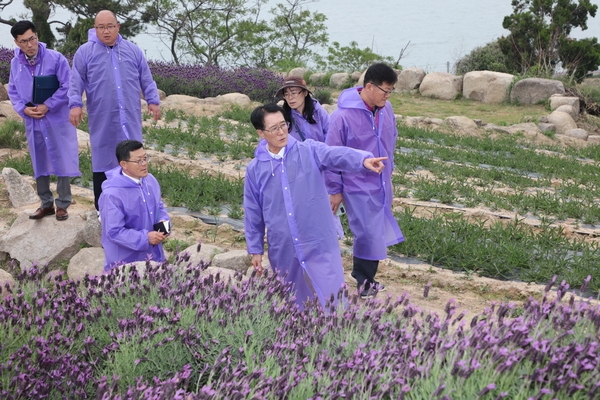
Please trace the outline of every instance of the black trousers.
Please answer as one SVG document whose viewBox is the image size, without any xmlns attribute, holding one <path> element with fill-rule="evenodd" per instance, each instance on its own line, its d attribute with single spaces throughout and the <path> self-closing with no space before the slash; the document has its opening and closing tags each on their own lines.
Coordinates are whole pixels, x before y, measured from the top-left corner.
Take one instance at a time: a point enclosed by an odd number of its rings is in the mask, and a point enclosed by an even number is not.
<svg viewBox="0 0 600 400">
<path fill-rule="evenodd" d="M 102 193 L 102 184 L 107 178 L 105 172 L 93 172 L 93 181 L 94 201 L 96 210 L 98 211 L 99 209 L 98 201 L 101 193 Z"/>
<path fill-rule="evenodd" d="M 368 289 L 371 285 L 375 283 L 374 279 L 378 268 L 379 260 L 367 260 L 355 257 L 353 257 L 353 268 L 351 276 L 356 279 L 358 288 Z"/>
</svg>

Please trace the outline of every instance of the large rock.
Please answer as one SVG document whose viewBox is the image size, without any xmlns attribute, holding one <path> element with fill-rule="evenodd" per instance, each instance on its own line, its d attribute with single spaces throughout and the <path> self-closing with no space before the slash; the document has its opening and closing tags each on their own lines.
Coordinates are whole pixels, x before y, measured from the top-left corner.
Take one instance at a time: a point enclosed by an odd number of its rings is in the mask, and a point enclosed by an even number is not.
<svg viewBox="0 0 600 400">
<path fill-rule="evenodd" d="M 575 110 L 580 111 L 580 101 L 578 97 L 572 97 L 560 95 L 552 95 L 550 98 L 550 109 L 553 111 L 563 105 L 567 105 L 572 106 Z"/>
<path fill-rule="evenodd" d="M 19 207 L 40 202 L 39 198 L 30 184 L 25 181 L 18 171 L 12 168 L 5 167 L 2 171 L 2 176 L 9 194 L 9 199 L 13 207 Z"/>
<path fill-rule="evenodd" d="M 575 122 L 577 122 L 579 115 L 578 109 L 576 109 L 572 106 L 570 105 L 564 104 L 555 109 L 555 111 L 559 111 L 564 112 L 568 114 L 572 117 Z"/>
<path fill-rule="evenodd" d="M 246 250 L 234 250 L 227 252 L 218 254 L 214 256 L 212 262 L 212 266 L 222 268 L 230 269 L 239 271 L 245 273 L 250 265 L 250 257 Z"/>
<path fill-rule="evenodd" d="M 84 214 L 82 217 L 85 222 L 83 230 L 83 238 L 85 242 L 89 245 L 93 247 L 98 247 L 102 248 L 101 237 L 102 230 L 101 229 L 101 224 L 96 211 L 92 211 Z"/>
<path fill-rule="evenodd" d="M 314 73 L 310 75 L 309 79 L 309 83 L 314 86 L 320 86 L 325 85 L 329 82 L 325 82 L 324 78 L 326 77 L 326 73 Z"/>
<path fill-rule="evenodd" d="M 457 129 L 469 132 L 477 130 L 478 126 L 474 121 L 467 117 L 463 116 L 452 116 L 445 119 L 445 123 L 454 128 Z"/>
<path fill-rule="evenodd" d="M 424 70 L 420 68 L 408 68 L 401 71 L 398 76 L 398 81 L 396 85 L 396 89 L 400 91 L 410 91 L 419 88 L 426 74 Z"/>
<path fill-rule="evenodd" d="M 570 129 L 564 134 L 567 136 L 586 141 L 586 139 L 587 141 L 589 136 L 588 132 L 583 129 L 579 128 L 574 128 L 576 129 Z"/>
<path fill-rule="evenodd" d="M 70 260 L 67 270 L 67 274 L 70 279 L 77 281 L 82 280 L 86 274 L 93 276 L 102 275 L 104 271 L 105 254 L 103 248 L 93 247 L 91 248 L 83 248 L 74 256 Z"/>
<path fill-rule="evenodd" d="M 452 100 L 462 93 L 462 78 L 463 77 L 441 72 L 434 72 L 426 75 L 421 83 L 419 90 L 421 95 L 438 99 L 447 100 Z"/>
<path fill-rule="evenodd" d="M 229 94 L 220 95 L 215 98 L 219 104 L 223 105 L 227 104 L 231 104 L 243 106 L 249 106 L 251 103 L 251 99 L 246 94 L 238 93 L 227 93 Z"/>
<path fill-rule="evenodd" d="M 511 102 L 516 102 L 522 104 L 536 104 L 547 101 L 552 95 L 559 94 L 565 94 L 564 86 L 562 82 L 556 80 L 537 78 L 526 78 L 515 83 L 511 91 L 510 96 Z"/>
<path fill-rule="evenodd" d="M 2 101 L 9 100 L 8 94 L 6 89 L 4 85 L 0 84 L 0 101 Z"/>
<path fill-rule="evenodd" d="M 350 79 L 350 74 L 343 72 L 341 73 L 335 73 L 331 75 L 329 83 L 329 86 L 340 89 L 346 86 Z"/>
<path fill-rule="evenodd" d="M 289 72 L 287 76 L 297 76 L 304 77 L 307 72 L 310 71 L 306 68 L 302 67 L 298 67 L 289 71 Z"/>
<path fill-rule="evenodd" d="M 8 100 L 3 100 L 5 101 L 0 101 L 0 116 L 17 120 L 22 120 L 21 116 L 15 111 L 10 101 Z"/>
<path fill-rule="evenodd" d="M 1 299 L 5 297 L 9 294 L 7 290 L 6 289 L 6 285 L 8 285 L 12 288 L 13 287 L 15 283 L 14 279 L 11 274 L 4 270 L 0 269 L 0 286 L 1 290 L 0 295 L 0 299 Z"/>
<path fill-rule="evenodd" d="M 566 134 L 566 132 L 572 129 L 576 129 L 577 125 L 571 116 L 567 113 L 559 111 L 553 111 L 548 117 L 548 123 L 555 125 L 557 134 Z"/>
<path fill-rule="evenodd" d="M 27 213 L 22 213 L 15 221 L 8 232 L 0 240 L 0 251 L 8 253 L 10 257 L 15 259 L 19 262 L 22 269 L 29 269 L 35 261 L 39 265 L 43 265 L 69 259 L 77 253 L 84 242 L 83 238 L 84 220 L 76 215 L 71 215 L 67 221 L 57 221 L 52 215 L 39 220 L 30 220 Z"/>
<path fill-rule="evenodd" d="M 190 246 L 184 250 L 179 253 L 181 254 L 185 253 L 189 254 L 189 260 L 185 264 L 197 265 L 201 262 L 207 263 L 211 262 L 216 255 L 223 252 L 223 249 L 213 245 L 202 243 L 201 248 L 199 252 L 197 250 L 198 246 L 197 244 Z"/>
<path fill-rule="evenodd" d="M 509 100 L 510 86 L 514 78 L 514 75 L 499 72 L 487 71 L 472 71 L 465 74 L 463 80 L 463 96 L 468 99 L 476 100 L 485 103 L 500 103 Z"/>
<path fill-rule="evenodd" d="M 89 133 L 79 129 L 76 130 L 77 135 L 78 147 L 79 151 L 82 151 L 91 150 L 90 138 Z"/>
</svg>

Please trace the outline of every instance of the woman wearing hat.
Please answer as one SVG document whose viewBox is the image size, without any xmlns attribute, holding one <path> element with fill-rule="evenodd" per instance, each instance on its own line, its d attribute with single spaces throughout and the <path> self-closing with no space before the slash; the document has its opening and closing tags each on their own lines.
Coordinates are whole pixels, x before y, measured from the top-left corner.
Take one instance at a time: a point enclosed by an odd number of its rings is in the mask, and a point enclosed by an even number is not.
<svg viewBox="0 0 600 400">
<path fill-rule="evenodd" d="M 329 115 L 323 108 L 317 100 L 311 97 L 311 93 L 307 87 L 304 79 L 298 76 L 291 76 L 286 78 L 283 85 L 276 93 L 276 97 L 284 100 L 283 107 L 287 115 L 286 116 L 291 123 L 289 134 L 301 141 L 308 139 L 313 139 L 324 143 L 329 125 Z"/>
</svg>

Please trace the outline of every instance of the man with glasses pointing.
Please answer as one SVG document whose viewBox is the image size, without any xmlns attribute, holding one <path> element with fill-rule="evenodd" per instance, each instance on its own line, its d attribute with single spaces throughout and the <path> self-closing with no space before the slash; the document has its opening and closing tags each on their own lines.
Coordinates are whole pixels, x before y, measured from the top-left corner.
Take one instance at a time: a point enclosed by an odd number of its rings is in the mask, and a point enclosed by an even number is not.
<svg viewBox="0 0 600 400">
<path fill-rule="evenodd" d="M 102 228 L 102 243 L 105 253 L 105 260 L 104 271 L 108 272 L 117 265 L 137 261 L 143 261 L 149 258 L 155 261 L 162 262 L 165 258 L 161 242 L 167 237 L 170 230 L 170 220 L 162 201 L 160 187 L 155 177 L 148 172 L 148 164 L 150 160 L 141 142 L 133 140 L 127 140 L 117 144 L 115 153 L 119 166 L 106 172 L 107 178 L 102 185 L 103 190 L 99 200 Z M 166 227 L 165 231 L 158 231 L 156 226 Z"/>
<path fill-rule="evenodd" d="M 155 121 L 160 118 L 159 97 L 156 84 L 153 79 L 142 50 L 134 44 L 122 38 L 119 32 L 120 25 L 112 11 L 104 10 L 98 13 L 95 19 L 95 27 L 88 31 L 88 42 L 79 47 L 74 57 L 69 95 L 70 122 L 77 127 L 83 118 L 83 107 L 82 94 L 86 92 L 89 131 L 91 144 L 93 180 L 96 210 L 101 190 L 101 184 L 106 178 L 105 172 L 117 166 L 117 161 L 114 156 L 114 150 L 117 144 L 124 140 L 135 140 L 142 141 L 142 130 L 140 90 L 148 104 L 148 109 Z"/>
<path fill-rule="evenodd" d="M 16 112 L 24 119 L 28 146 L 32 162 L 38 195 L 41 200 L 41 206 L 28 218 L 37 220 L 49 215 L 55 215 L 57 220 L 62 221 L 68 218 L 67 209 L 72 201 L 70 177 L 80 176 L 76 129 L 69 124 L 69 113 L 67 93 L 70 76 L 70 70 L 68 62 L 62 54 L 47 48 L 45 44 L 38 41 L 35 25 L 30 21 L 18 21 L 10 30 L 18 47 L 12 60 L 8 88 L 8 95 Z M 34 81 L 37 77 L 56 78 L 59 87 L 46 99 L 34 99 Z M 56 175 L 58 196 L 55 200 L 50 187 L 50 175 Z M 32 103 L 39 100 L 40 104 Z"/>
</svg>

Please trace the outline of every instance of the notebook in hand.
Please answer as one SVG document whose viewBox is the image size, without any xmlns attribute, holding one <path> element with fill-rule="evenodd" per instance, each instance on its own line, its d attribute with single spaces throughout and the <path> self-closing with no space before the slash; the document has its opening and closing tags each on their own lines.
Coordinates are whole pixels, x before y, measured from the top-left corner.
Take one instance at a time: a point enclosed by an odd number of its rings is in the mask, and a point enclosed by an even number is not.
<svg viewBox="0 0 600 400">
<path fill-rule="evenodd" d="M 60 86 L 59 82 L 56 75 L 42 75 L 38 76 L 34 76 L 33 95 L 33 104 L 42 104 L 56 92 Z"/>
<path fill-rule="evenodd" d="M 170 221 L 168 220 L 164 221 L 162 221 L 157 223 L 153 225 L 153 227 L 156 231 L 168 234 L 170 233 Z"/>
</svg>

